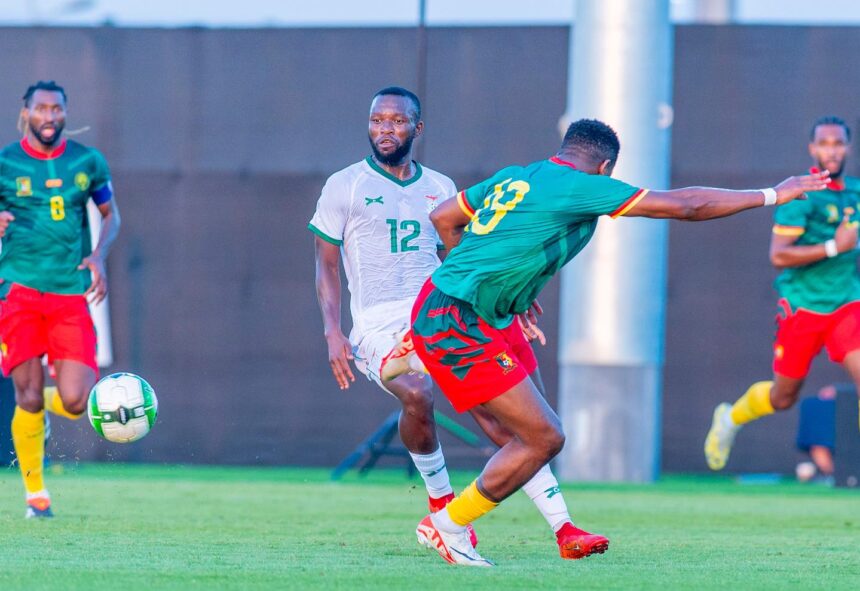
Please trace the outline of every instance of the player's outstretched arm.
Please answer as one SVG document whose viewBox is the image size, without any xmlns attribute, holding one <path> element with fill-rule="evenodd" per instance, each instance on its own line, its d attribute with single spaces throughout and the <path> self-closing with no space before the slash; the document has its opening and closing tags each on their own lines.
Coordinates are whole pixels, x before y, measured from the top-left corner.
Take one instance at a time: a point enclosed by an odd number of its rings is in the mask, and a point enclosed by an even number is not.
<svg viewBox="0 0 860 591">
<path fill-rule="evenodd" d="M 324 323 L 324 332 L 328 347 L 329 360 L 333 374 L 341 390 L 346 389 L 356 380 L 347 361 L 353 358 L 351 345 L 347 337 L 343 334 L 340 323 L 341 288 L 339 267 L 340 259 L 340 247 L 315 236 L 316 288 L 317 297 Z"/>
<path fill-rule="evenodd" d="M 444 201 L 430 213 L 430 218 L 436 231 L 445 246 L 448 254 L 459 243 L 465 227 L 469 222 L 471 218 L 462 210 L 456 198 L 452 198 Z"/>
<path fill-rule="evenodd" d="M 781 205 L 800 198 L 805 198 L 805 192 L 824 190 L 830 173 L 824 172 L 801 176 L 789 177 L 772 189 L 741 191 L 703 187 L 693 187 L 664 191 L 651 191 L 624 215 L 628 217 L 633 216 L 694 221 L 700 221 L 729 216 L 751 208 L 767 205 Z"/>
</svg>

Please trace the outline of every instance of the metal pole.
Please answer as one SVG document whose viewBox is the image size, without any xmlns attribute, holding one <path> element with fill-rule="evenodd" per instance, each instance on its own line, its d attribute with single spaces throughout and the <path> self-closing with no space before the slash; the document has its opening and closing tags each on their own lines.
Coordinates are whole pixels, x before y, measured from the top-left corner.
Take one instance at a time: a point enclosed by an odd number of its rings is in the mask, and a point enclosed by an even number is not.
<svg viewBox="0 0 860 591">
<path fill-rule="evenodd" d="M 677 21 L 705 24 L 730 24 L 735 20 L 737 4 L 736 0 L 682 0 L 678 2 L 673 2 L 673 15 Z"/>
<path fill-rule="evenodd" d="M 427 0 L 419 0 L 419 17 L 417 31 L 417 41 L 416 45 L 417 63 L 417 72 L 416 76 L 417 80 L 416 94 L 424 105 L 423 110 L 424 116 L 426 116 L 426 107 L 427 103 L 426 98 L 428 70 L 428 49 L 426 19 L 427 9 Z M 415 146 L 414 152 L 416 160 L 420 162 L 423 160 L 424 150 L 424 141 L 418 141 Z"/>
<path fill-rule="evenodd" d="M 564 479 L 648 482 L 659 474 L 660 440 L 660 413 L 666 285 L 667 222 L 631 219 L 602 219 L 592 243 L 563 271 L 561 284 L 560 371 L 559 411 L 568 437 L 566 446 L 559 457 L 559 472 Z M 584 117 L 599 118 L 616 128 L 622 145 L 615 176 L 632 184 L 653 190 L 669 186 L 669 141 L 673 32 L 669 20 L 669 0 L 579 0 L 571 48 L 567 114 L 563 118 L 569 121 Z"/>
</svg>

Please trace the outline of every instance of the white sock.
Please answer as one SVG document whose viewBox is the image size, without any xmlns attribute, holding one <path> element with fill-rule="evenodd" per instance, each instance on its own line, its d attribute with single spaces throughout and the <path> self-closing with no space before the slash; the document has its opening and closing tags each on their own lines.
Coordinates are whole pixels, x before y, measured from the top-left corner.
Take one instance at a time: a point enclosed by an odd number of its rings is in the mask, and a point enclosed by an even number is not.
<svg viewBox="0 0 860 591">
<path fill-rule="evenodd" d="M 565 501 L 556 478 L 548 465 L 544 466 L 521 488 L 532 500 L 555 533 L 566 523 L 571 521 Z"/>
<path fill-rule="evenodd" d="M 466 527 L 455 523 L 451 518 L 446 507 L 438 512 L 431 514 L 430 518 L 436 528 L 447 533 L 460 533 L 465 531 Z"/>
<path fill-rule="evenodd" d="M 724 427 L 730 429 L 737 429 L 739 426 L 733 420 L 731 416 L 731 412 L 727 412 L 721 417 L 721 421 Z"/>
<path fill-rule="evenodd" d="M 453 493 L 445 463 L 441 446 L 433 453 L 425 455 L 410 453 L 410 455 L 417 469 L 425 482 L 426 488 L 430 497 L 439 498 L 447 495 Z"/>
</svg>

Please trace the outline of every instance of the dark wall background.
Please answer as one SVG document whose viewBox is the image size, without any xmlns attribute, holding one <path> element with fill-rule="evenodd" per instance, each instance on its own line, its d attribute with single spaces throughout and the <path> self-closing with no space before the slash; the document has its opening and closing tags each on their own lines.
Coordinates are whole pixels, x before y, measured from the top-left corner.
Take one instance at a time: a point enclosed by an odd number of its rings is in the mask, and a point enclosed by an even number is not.
<svg viewBox="0 0 860 591">
<path fill-rule="evenodd" d="M 4 29 L 0 31 L 0 113 L 7 113 L 0 139 L 13 142 L 22 91 L 36 78 L 56 78 L 70 93 L 68 130 L 85 128 L 76 139 L 99 147 L 110 161 L 125 226 L 110 260 L 115 369 L 135 371 L 147 377 L 159 393 L 161 413 L 156 431 L 136 446 L 115 446 L 97 440 L 85 425 L 55 421 L 54 458 L 183 462 L 333 465 L 397 405 L 363 377 L 346 393 L 338 391 L 329 373 L 314 294 L 312 240 L 305 227 L 326 176 L 367 155 L 366 115 L 371 95 L 385 84 L 418 87 L 415 29 L 236 30 Z M 811 120 L 831 111 L 856 121 L 860 72 L 833 58 L 860 50 L 856 28 L 677 27 L 672 170 L 673 185 L 716 184 L 732 187 L 766 186 L 807 166 L 805 143 Z M 768 377 L 774 299 L 767 256 L 771 212 L 760 211 L 717 222 L 672 225 L 664 407 L 664 468 L 673 471 L 702 470 L 701 444 L 715 402 L 736 398 L 751 381 Z M 507 164 L 546 157 L 558 144 L 557 122 L 565 107 L 568 30 L 562 27 L 529 28 L 431 28 L 428 33 L 423 161 L 465 186 Z M 737 470 L 785 470 L 793 464 L 793 412 L 744 431 L 731 467 Z M 557 282 L 551 283 L 543 296 L 551 345 L 538 352 L 551 401 L 556 399 Z M 480 464 L 480 457 L 449 438 L 442 438 L 449 456 L 460 466 Z M 841 378 L 839 370 L 820 363 L 809 387 Z M 453 414 L 441 396 L 438 407 Z"/>
</svg>

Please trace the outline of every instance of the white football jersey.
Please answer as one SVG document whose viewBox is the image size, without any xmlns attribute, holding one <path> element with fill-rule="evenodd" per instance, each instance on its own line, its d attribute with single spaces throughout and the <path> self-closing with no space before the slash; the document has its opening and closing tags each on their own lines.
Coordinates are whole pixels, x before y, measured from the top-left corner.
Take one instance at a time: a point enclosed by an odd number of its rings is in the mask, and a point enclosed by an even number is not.
<svg viewBox="0 0 860 591">
<path fill-rule="evenodd" d="M 359 343 L 363 335 L 390 324 L 393 316 L 408 316 L 413 303 L 425 281 L 440 264 L 437 252 L 441 242 L 429 218 L 430 213 L 440 202 L 456 195 L 456 186 L 450 178 L 416 163 L 416 173 L 410 180 L 402 181 L 389 174 L 369 157 L 330 176 L 323 189 L 309 228 L 322 239 L 340 246 L 351 297 L 350 307 L 353 323 L 350 339 L 353 344 Z"/>
</svg>

